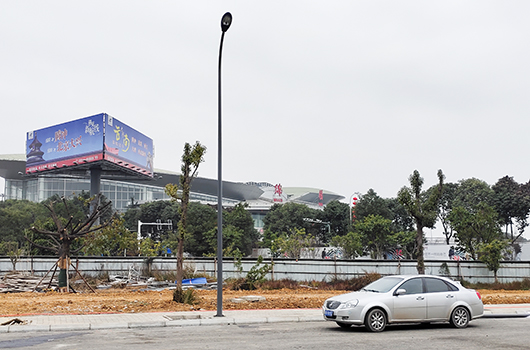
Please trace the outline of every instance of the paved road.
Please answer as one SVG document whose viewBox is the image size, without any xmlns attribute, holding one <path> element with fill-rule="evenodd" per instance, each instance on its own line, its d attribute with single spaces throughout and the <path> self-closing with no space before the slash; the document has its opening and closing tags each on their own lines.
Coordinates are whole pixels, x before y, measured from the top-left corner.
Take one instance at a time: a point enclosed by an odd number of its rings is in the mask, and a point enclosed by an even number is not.
<svg viewBox="0 0 530 350">
<path fill-rule="evenodd" d="M 528 333 L 530 318 L 486 318 L 473 321 L 467 329 L 455 329 L 446 324 L 389 326 L 383 333 L 370 333 L 360 327 L 345 330 L 338 327 L 333 322 L 288 322 L 233 325 L 214 325 L 206 327 L 167 327 L 124 329 L 108 329 L 81 331 L 21 332 L 0 334 L 0 349 L 33 349 L 37 350 L 60 349 L 118 349 L 125 348 L 129 350 L 146 349 L 222 349 L 239 350 L 266 349 L 301 349 L 320 350 L 330 348 L 381 349 L 401 350 L 416 349 L 463 349 L 467 350 L 508 349 L 529 349 L 530 343 Z"/>
<path fill-rule="evenodd" d="M 224 317 L 215 317 L 216 311 L 165 312 L 143 313 L 120 313 L 77 315 L 73 314 L 55 315 L 50 314 L 13 316 L 6 316 L 0 317 L 0 334 L 5 333 L 44 331 L 81 331 L 111 329 L 171 327 L 233 325 L 286 322 L 309 322 L 322 321 L 322 311 L 318 309 L 283 309 L 279 310 L 267 309 L 259 310 L 223 310 Z M 498 305 L 486 305 L 484 317 L 525 317 L 530 315 L 530 304 L 503 304 Z"/>
</svg>

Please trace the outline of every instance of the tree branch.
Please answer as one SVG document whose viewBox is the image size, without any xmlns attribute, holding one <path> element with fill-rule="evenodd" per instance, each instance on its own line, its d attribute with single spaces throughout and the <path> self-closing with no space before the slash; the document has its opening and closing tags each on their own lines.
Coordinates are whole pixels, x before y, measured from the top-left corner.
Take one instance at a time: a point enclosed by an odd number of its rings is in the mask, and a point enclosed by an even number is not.
<svg viewBox="0 0 530 350">
<path fill-rule="evenodd" d="M 53 252 L 58 253 L 59 250 L 58 247 L 48 246 L 41 245 L 36 243 L 30 239 L 26 236 L 25 237 L 26 241 L 27 240 L 33 245 L 41 249 L 51 250 Z"/>
<path fill-rule="evenodd" d="M 45 204 L 45 207 L 50 211 L 52 218 L 58 229 L 57 231 L 60 232 L 64 229 L 60 220 L 55 212 L 54 208 L 52 204 L 56 202 L 53 202 L 49 204 Z"/>
<path fill-rule="evenodd" d="M 56 237 L 60 237 L 60 233 L 58 232 L 54 232 L 46 230 L 42 230 L 37 228 L 33 226 L 32 228 L 31 226 L 31 230 L 36 233 L 49 236 L 51 237 L 55 236 Z"/>
</svg>

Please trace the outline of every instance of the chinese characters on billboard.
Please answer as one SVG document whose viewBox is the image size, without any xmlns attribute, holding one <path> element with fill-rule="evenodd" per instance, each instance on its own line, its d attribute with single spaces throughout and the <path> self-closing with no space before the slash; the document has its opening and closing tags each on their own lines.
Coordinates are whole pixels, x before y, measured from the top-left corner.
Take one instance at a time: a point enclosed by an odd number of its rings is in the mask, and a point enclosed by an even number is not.
<svg viewBox="0 0 530 350">
<path fill-rule="evenodd" d="M 152 177 L 153 169 L 153 157 L 154 159 L 153 142 L 151 139 L 132 128 L 121 122 L 115 118 L 108 116 L 108 120 L 106 125 L 105 148 L 104 159 L 108 161 L 144 174 L 150 174 Z"/>
<path fill-rule="evenodd" d="M 58 169 L 89 163 L 107 161 L 140 173 L 145 175 L 152 176 L 153 170 L 153 143 L 151 139 L 106 114 L 96 115 L 53 126 L 28 132 L 26 139 L 26 174 L 49 170 Z"/>
</svg>

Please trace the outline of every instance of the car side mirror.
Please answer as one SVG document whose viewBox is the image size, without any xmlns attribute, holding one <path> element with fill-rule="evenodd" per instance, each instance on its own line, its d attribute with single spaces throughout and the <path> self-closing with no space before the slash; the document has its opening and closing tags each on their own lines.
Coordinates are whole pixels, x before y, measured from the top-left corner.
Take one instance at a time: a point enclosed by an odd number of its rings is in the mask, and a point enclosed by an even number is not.
<svg viewBox="0 0 530 350">
<path fill-rule="evenodd" d="M 398 295 L 403 295 L 407 293 L 406 289 L 401 288 L 399 289 L 395 292 L 395 295 L 400 296 Z"/>
</svg>

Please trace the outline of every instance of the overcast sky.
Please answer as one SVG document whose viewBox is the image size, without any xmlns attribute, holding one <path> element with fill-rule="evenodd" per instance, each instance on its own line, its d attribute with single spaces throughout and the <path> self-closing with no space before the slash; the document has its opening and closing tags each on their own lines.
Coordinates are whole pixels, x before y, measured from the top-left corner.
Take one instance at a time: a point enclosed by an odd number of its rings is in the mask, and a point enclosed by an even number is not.
<svg viewBox="0 0 530 350">
<path fill-rule="evenodd" d="M 178 171 L 184 143 L 199 141 L 208 148 L 199 176 L 217 179 L 217 77 L 221 16 L 229 10 L 234 22 L 225 36 L 223 52 L 223 180 L 239 182 L 262 181 L 289 186 L 312 187 L 338 193 L 349 199 L 354 192 L 364 193 L 372 187 L 381 197 L 394 197 L 415 169 L 419 170 L 427 187 L 435 184 L 437 169 L 442 169 L 448 182 L 474 177 L 492 184 L 507 174 L 524 183 L 530 179 L 527 162 L 530 120 L 530 1 L 265 1 L 19 1 L 3 0 L 0 4 L 0 115 L 2 119 L 1 154 L 25 153 L 25 132 L 104 112 L 111 115 L 155 140 L 155 168 Z"/>
</svg>

